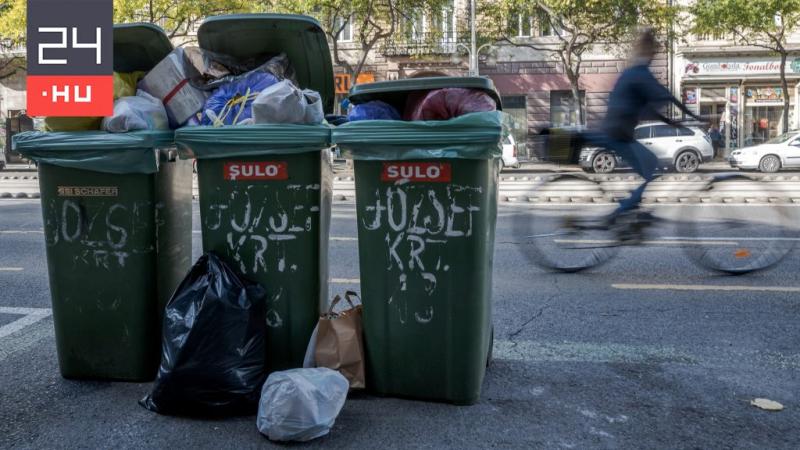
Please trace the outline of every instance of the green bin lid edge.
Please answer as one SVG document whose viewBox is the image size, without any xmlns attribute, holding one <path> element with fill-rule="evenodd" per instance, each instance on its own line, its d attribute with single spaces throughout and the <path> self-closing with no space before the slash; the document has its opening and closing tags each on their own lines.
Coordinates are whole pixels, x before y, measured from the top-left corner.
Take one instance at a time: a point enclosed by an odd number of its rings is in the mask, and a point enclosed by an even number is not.
<svg viewBox="0 0 800 450">
<path fill-rule="evenodd" d="M 359 104 L 374 100 L 380 100 L 395 106 L 402 113 L 405 108 L 405 102 L 409 94 L 415 92 L 446 88 L 464 88 L 481 90 L 490 95 L 496 103 L 498 110 L 502 110 L 501 100 L 492 80 L 485 77 L 427 77 L 423 78 L 412 78 L 353 85 L 348 98 L 352 104 Z"/>
<path fill-rule="evenodd" d="M 113 31 L 114 53 L 114 68 L 115 72 L 127 73 L 137 71 L 149 71 L 168 55 L 173 49 L 171 42 L 163 30 L 158 26 L 147 23 L 130 23 L 128 24 L 116 24 Z"/>
<path fill-rule="evenodd" d="M 286 53 L 294 69 L 297 82 L 301 88 L 314 90 L 320 93 L 326 114 L 332 112 L 335 98 L 333 68 L 328 42 L 325 34 L 318 21 L 308 16 L 284 14 L 239 14 L 209 17 L 201 24 L 197 34 L 199 46 L 204 49 L 244 59 L 267 54 Z"/>
</svg>

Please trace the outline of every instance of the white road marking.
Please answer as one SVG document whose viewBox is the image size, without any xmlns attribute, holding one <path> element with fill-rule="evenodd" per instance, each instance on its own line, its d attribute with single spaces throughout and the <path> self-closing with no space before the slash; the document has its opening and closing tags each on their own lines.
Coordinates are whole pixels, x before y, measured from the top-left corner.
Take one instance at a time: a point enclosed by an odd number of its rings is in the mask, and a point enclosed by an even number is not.
<svg viewBox="0 0 800 450">
<path fill-rule="evenodd" d="M 763 286 L 711 285 L 689 285 L 667 284 L 627 284 L 622 283 L 611 285 L 612 288 L 624 290 L 668 290 L 691 291 L 741 291 L 764 292 L 800 292 L 800 287 Z"/>
<path fill-rule="evenodd" d="M 709 240 L 688 240 L 664 239 L 662 240 L 649 240 L 640 242 L 643 245 L 707 245 L 730 246 L 734 246 L 738 244 L 737 242 L 728 240 L 723 241 Z M 582 244 L 613 244 L 619 242 L 614 240 L 569 239 L 554 239 L 553 241 L 557 243 Z"/>
<path fill-rule="evenodd" d="M 329 283 L 342 284 L 360 284 L 360 279 L 356 278 L 331 278 Z"/>
<path fill-rule="evenodd" d="M 734 237 L 730 236 L 726 237 L 679 237 L 669 236 L 667 237 L 662 237 L 661 240 L 672 240 L 695 241 L 729 241 L 733 240 L 740 241 L 789 241 L 791 242 L 800 241 L 800 238 L 760 237 Z"/>
<path fill-rule="evenodd" d="M 0 272 L 14 272 L 23 271 L 24 269 L 20 267 L 0 267 Z"/>
<path fill-rule="evenodd" d="M 514 341 L 506 340 L 495 340 L 493 350 L 493 359 L 534 363 L 563 362 L 588 363 L 612 363 L 669 364 L 698 365 L 709 367 L 724 367 L 733 364 L 741 364 L 743 360 L 754 366 L 769 365 L 782 368 L 800 369 L 800 353 L 764 352 L 760 350 L 737 349 L 734 351 L 724 347 L 716 348 L 706 348 L 702 354 L 690 353 L 678 348 L 652 345 L 634 345 L 618 343 L 576 342 L 542 342 L 527 340 Z"/>
<path fill-rule="evenodd" d="M 21 318 L 0 327 L 0 339 L 17 332 L 28 326 L 32 325 L 41 320 L 52 315 L 52 310 L 48 308 L 34 308 L 12 307 L 0 307 L 0 314 L 5 314 L 24 315 Z"/>
<path fill-rule="evenodd" d="M 7 234 L 42 234 L 45 232 L 42 230 L 0 230 L 0 235 Z"/>
<path fill-rule="evenodd" d="M 356 241 L 359 239 L 355 237 L 330 237 L 330 240 L 333 241 Z"/>
</svg>

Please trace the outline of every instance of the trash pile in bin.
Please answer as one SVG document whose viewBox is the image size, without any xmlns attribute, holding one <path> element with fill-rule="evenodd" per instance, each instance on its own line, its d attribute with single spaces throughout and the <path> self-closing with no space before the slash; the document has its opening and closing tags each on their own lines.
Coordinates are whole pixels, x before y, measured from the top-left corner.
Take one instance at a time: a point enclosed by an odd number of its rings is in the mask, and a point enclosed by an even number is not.
<svg viewBox="0 0 800 450">
<path fill-rule="evenodd" d="M 374 100 L 354 105 L 349 108 L 347 117 L 348 121 L 375 120 L 435 121 L 452 119 L 470 113 L 496 111 L 496 102 L 490 95 L 480 90 L 463 88 L 443 88 L 412 93 L 407 97 L 403 113 L 389 103 L 379 100 Z"/>
<path fill-rule="evenodd" d="M 148 72 L 114 73 L 114 115 L 107 117 L 46 117 L 45 124 L 46 131 L 70 131 L 101 130 L 116 133 L 140 130 L 165 130 L 188 126 L 206 125 L 211 126 L 258 124 L 265 123 L 302 124 L 320 124 L 325 121 L 320 93 L 311 90 L 298 88 L 292 67 L 285 53 L 243 60 L 195 47 L 175 49 Z"/>
</svg>

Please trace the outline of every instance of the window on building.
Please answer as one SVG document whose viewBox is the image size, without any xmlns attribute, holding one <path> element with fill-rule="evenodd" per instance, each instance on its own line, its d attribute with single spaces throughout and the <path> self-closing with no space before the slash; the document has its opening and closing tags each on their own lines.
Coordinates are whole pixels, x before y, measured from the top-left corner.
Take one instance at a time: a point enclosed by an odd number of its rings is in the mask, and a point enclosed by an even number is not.
<svg viewBox="0 0 800 450">
<path fill-rule="evenodd" d="M 442 38 L 443 43 L 451 43 L 456 41 L 456 23 L 455 6 L 453 1 L 442 9 L 440 20 L 439 19 Z"/>
<path fill-rule="evenodd" d="M 536 26 L 539 37 L 553 36 L 555 34 L 553 26 L 548 13 L 542 10 L 539 10 L 536 16 Z"/>
<path fill-rule="evenodd" d="M 533 36 L 533 18 L 530 14 L 523 11 L 516 11 L 509 16 L 508 29 L 507 34 L 511 37 L 526 38 Z"/>
<path fill-rule="evenodd" d="M 583 123 L 579 123 L 579 112 L 578 105 L 574 99 L 571 91 L 551 91 L 550 96 L 550 109 L 551 123 L 553 127 L 563 126 L 585 125 L 585 113 Z M 585 91 L 580 91 L 580 101 L 584 109 L 586 104 L 585 99 Z"/>
<path fill-rule="evenodd" d="M 420 41 L 424 40 L 426 28 L 426 17 L 423 11 L 413 11 L 404 20 L 405 25 L 404 27 L 407 40 L 412 41 Z"/>
<path fill-rule="evenodd" d="M 339 18 L 336 22 L 336 29 L 340 29 L 337 41 L 341 42 L 352 42 L 353 38 L 353 33 L 352 20 L 349 18 Z"/>
</svg>

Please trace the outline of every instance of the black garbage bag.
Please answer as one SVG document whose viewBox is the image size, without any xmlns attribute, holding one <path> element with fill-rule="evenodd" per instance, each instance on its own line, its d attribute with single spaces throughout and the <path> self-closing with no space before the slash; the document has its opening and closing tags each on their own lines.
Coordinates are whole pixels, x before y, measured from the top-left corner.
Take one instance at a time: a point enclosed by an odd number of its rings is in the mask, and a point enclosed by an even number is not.
<svg viewBox="0 0 800 450">
<path fill-rule="evenodd" d="M 167 304 L 163 326 L 162 360 L 152 392 L 138 402 L 144 407 L 159 414 L 220 416 L 256 413 L 262 385 L 266 378 L 266 294 L 264 288 L 255 283 L 242 279 L 214 253 L 208 253 L 199 258 Z"/>
</svg>

